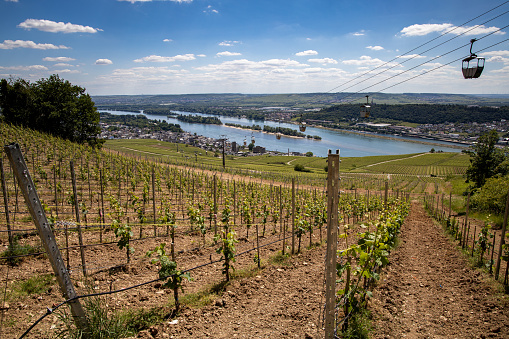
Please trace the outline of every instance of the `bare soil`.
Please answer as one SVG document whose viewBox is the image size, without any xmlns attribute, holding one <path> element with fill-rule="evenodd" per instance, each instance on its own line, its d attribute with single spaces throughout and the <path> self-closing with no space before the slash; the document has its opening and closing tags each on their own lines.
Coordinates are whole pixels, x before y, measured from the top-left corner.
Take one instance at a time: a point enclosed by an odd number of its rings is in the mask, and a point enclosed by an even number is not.
<svg viewBox="0 0 509 339">
<path fill-rule="evenodd" d="M 375 319 L 375 338 L 509 338 L 509 308 L 508 299 L 494 289 L 495 284 L 490 282 L 487 274 L 477 269 L 470 268 L 468 261 L 444 233 L 441 226 L 435 223 L 426 213 L 420 203 L 413 201 L 410 214 L 407 218 L 402 229 L 399 247 L 391 253 L 391 263 L 385 270 L 372 302 L 372 313 Z"/>
<path fill-rule="evenodd" d="M 413 201 L 410 214 L 403 225 L 399 247 L 391 253 L 389 266 L 385 268 L 369 307 L 372 312 L 374 329 L 372 338 L 509 338 L 509 304 L 506 297 L 495 290 L 486 273 L 470 268 L 467 260 L 443 232 L 442 228 L 427 215 L 419 201 Z M 281 249 L 281 242 L 263 248 L 260 256 L 266 262 L 260 271 L 253 268 L 254 252 L 238 258 L 236 269 L 251 272 L 244 277 L 235 279 L 205 307 L 184 307 L 179 315 L 140 332 L 137 338 L 323 338 L 320 320 L 324 305 L 324 246 L 307 249 L 279 264 L 270 264 L 266 261 Z M 141 255 L 165 239 L 147 239 L 134 244 L 137 256 L 124 269 L 97 271 L 89 278 L 96 292 L 122 288 L 157 278 L 157 268 Z M 0 338 L 17 338 L 49 307 L 63 300 L 55 283 L 49 292 L 8 301 L 8 307 L 3 309 L 3 324 Z M 173 294 L 154 283 L 144 287 L 108 296 L 107 301 L 110 310 L 148 309 L 168 306 Z M 176 239 L 179 267 L 188 268 L 219 258 L 209 235 L 205 246 L 201 245 L 202 239 L 199 235 L 195 237 L 183 236 Z M 2 300 L 6 285 L 8 293 L 13 287 L 12 282 L 22 281 L 33 275 L 52 272 L 47 259 L 42 256 L 26 260 L 19 268 L 8 269 L 6 265 L 0 265 Z M 220 273 L 221 263 L 215 263 L 193 271 L 194 282 L 185 282 L 185 294 L 198 292 L 225 279 Z M 88 266 L 109 266 L 109 261 L 123 262 L 125 254 L 113 246 L 87 249 Z M 50 315 L 29 334 L 28 338 L 52 337 L 53 327 L 58 323 L 55 315 Z M 243 239 L 237 244 L 239 252 L 252 248 L 255 244 L 252 230 L 249 240 Z M 87 292 L 76 271 L 73 277 L 80 293 Z M 260 242 L 267 243 L 278 239 L 279 234 L 268 234 Z M 79 266 L 78 249 L 72 255 L 74 265 Z M 238 229 L 239 238 L 245 237 L 245 229 Z M 313 242 L 319 241 L 319 233 L 315 231 Z M 307 234 L 303 239 L 303 248 L 308 242 Z"/>
</svg>

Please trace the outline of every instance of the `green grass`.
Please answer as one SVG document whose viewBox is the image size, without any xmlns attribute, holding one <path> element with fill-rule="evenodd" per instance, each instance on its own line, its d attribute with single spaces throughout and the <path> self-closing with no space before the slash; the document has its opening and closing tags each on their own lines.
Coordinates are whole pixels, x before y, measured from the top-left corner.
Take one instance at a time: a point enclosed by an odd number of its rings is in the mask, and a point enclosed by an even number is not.
<svg viewBox="0 0 509 339">
<path fill-rule="evenodd" d="M 437 175 L 462 174 L 468 166 L 468 156 L 460 153 L 436 153 L 413 157 L 418 154 L 393 155 L 360 157 L 348 157 L 342 158 L 340 172 L 361 172 L 403 174 L 426 175 L 433 174 Z M 144 158 L 146 157 L 167 162 L 184 164 L 189 166 L 198 165 L 218 168 L 222 167 L 222 157 L 214 157 L 214 152 L 207 152 L 197 147 L 179 144 L 177 153 L 177 144 L 148 139 L 133 140 L 108 140 L 105 144 L 106 148 Z M 228 156 L 226 163 L 227 168 L 234 169 L 295 175 L 294 166 L 299 163 L 311 171 L 311 173 L 301 173 L 300 175 L 317 178 L 326 178 L 326 173 L 323 169 L 327 166 L 326 157 L 307 157 L 262 155 L 260 156 L 248 157 Z M 380 163 L 390 161 L 386 163 L 367 167 L 366 166 Z"/>
<path fill-rule="evenodd" d="M 24 281 L 20 281 L 11 283 L 9 288 L 10 292 L 6 295 L 8 300 L 18 300 L 18 299 L 34 295 L 39 295 L 47 292 L 51 288 L 55 285 L 52 274 L 43 274 L 41 275 L 33 276 Z"/>
</svg>

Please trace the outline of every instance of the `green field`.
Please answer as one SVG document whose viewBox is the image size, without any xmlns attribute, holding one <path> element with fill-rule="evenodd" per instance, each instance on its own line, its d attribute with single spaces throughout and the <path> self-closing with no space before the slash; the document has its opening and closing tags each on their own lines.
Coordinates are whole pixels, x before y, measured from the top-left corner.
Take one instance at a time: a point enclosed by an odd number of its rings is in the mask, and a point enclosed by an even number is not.
<svg viewBox="0 0 509 339">
<path fill-rule="evenodd" d="M 444 177 L 452 175 L 460 175 L 464 174 L 469 164 L 469 156 L 462 153 L 423 153 L 419 154 L 393 155 L 362 157 L 346 157 L 341 159 L 340 172 L 347 173 L 389 174 L 411 176 L 431 176 Z M 204 150 L 191 146 L 179 144 L 180 145 L 149 139 L 139 139 L 137 140 L 108 140 L 104 146 L 109 149 L 143 158 L 151 158 L 179 165 L 194 166 L 207 169 L 218 170 L 222 167 L 222 156 L 214 156 L 214 152 Z M 255 172 L 264 172 L 285 175 L 299 175 L 314 178 L 325 178 L 327 173 L 323 170 L 327 166 L 326 157 L 273 156 L 269 155 L 253 156 L 228 156 L 226 158 L 226 169 Z M 311 172 L 306 173 L 294 171 L 294 166 L 298 164 L 302 165 Z"/>
</svg>

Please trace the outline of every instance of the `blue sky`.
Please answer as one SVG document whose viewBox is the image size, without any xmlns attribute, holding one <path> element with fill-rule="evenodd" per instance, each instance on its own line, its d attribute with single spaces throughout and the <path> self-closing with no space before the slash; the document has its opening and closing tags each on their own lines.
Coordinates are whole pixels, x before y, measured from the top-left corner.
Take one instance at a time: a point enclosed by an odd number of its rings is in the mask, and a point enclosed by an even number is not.
<svg viewBox="0 0 509 339">
<path fill-rule="evenodd" d="M 430 93 L 509 94 L 509 46 L 508 35 L 509 2 L 485 0 L 481 2 L 468 0 L 393 1 L 293 0 L 90 0 L 84 1 L 0 0 L 0 78 L 19 77 L 33 81 L 55 74 L 85 88 L 91 95 L 125 94 L 254 93 L 297 93 L 350 91 L 399 93 L 408 92 Z M 474 51 L 486 58 L 486 67 L 480 79 L 470 80 L 462 79 L 460 60 L 469 55 L 469 40 L 473 38 L 481 39 L 474 44 Z M 434 38 L 439 38 L 413 52 L 408 52 Z M 475 17 L 500 5 L 501 6 L 479 18 Z M 377 67 L 375 71 L 361 77 L 366 72 Z M 438 66 L 438 70 L 421 75 Z"/>
</svg>

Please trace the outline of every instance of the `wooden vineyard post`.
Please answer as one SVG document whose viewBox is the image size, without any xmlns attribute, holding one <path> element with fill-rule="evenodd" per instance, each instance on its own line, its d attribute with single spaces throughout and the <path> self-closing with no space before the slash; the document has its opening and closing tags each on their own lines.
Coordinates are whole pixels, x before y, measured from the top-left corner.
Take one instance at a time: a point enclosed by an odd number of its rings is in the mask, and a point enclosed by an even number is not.
<svg viewBox="0 0 509 339">
<path fill-rule="evenodd" d="M 331 339 L 335 338 L 335 295 L 336 273 L 337 240 L 338 220 L 339 186 L 339 150 L 336 150 L 336 154 L 332 154 L 329 149 L 328 160 L 328 167 L 327 190 L 328 195 L 327 210 L 327 244 L 325 268 L 326 270 L 326 290 L 325 295 L 326 299 L 325 314 L 325 339 Z"/>
<path fill-rule="evenodd" d="M 7 188 L 5 179 L 3 163 L 3 160 L 0 156 L 0 170 L 1 176 L 2 188 L 4 203 L 5 208 L 6 222 L 8 233 L 8 242 L 12 249 L 13 243 L 13 238 L 11 229 L 10 224 L 10 218 L 8 205 L 8 201 Z"/>
<path fill-rule="evenodd" d="M 153 215 L 153 223 L 154 237 L 157 237 L 157 233 L 156 216 L 156 206 L 155 187 L 155 168 L 156 167 L 152 166 L 152 189 Z"/>
<path fill-rule="evenodd" d="M 280 219 L 280 237 L 282 233 L 282 240 L 283 238 L 282 245 L 282 254 L 284 257 L 285 253 L 285 244 L 286 232 L 285 227 L 283 223 L 283 214 L 282 195 L 282 187 L 280 184 L 279 189 L 279 199 Z"/>
<path fill-rule="evenodd" d="M 384 208 L 387 209 L 387 205 L 388 193 L 388 181 L 385 181 L 385 185 L 384 202 Z"/>
<path fill-rule="evenodd" d="M 451 218 L 452 212 L 452 192 L 450 192 L 449 197 L 449 219 Z"/>
<path fill-rule="evenodd" d="M 12 144 L 4 147 L 24 197 L 29 210 L 49 259 L 58 282 L 65 298 L 70 299 L 78 297 L 71 282 L 68 270 L 65 267 L 61 254 L 50 226 L 30 175 L 18 144 Z M 88 326 L 84 310 L 78 299 L 75 299 L 69 302 L 71 308 L 71 312 L 78 328 L 85 330 Z"/>
<path fill-rule="evenodd" d="M 214 175 L 214 188 L 213 192 L 214 196 L 213 204 L 214 214 L 214 236 L 217 236 L 217 196 L 217 182 L 216 175 Z"/>
<path fill-rule="evenodd" d="M 470 193 L 469 191 L 467 198 L 467 202 L 465 219 L 464 226 L 464 231 L 462 235 L 462 248 L 464 248 L 466 246 L 467 242 L 467 229 L 469 213 L 469 205 L 470 197 Z"/>
<path fill-rule="evenodd" d="M 509 191 L 508 191 L 505 209 L 504 217 L 501 234 L 501 238 L 497 257 L 497 261 L 495 271 L 495 280 L 498 280 L 500 268 L 501 260 L 501 256 L 503 248 L 505 241 L 505 237 L 508 219 L 509 209 Z"/>
<path fill-rule="evenodd" d="M 291 254 L 293 255 L 295 252 L 295 178 L 292 178 L 292 247 Z"/>
<path fill-rule="evenodd" d="M 236 224 L 236 212 L 237 214 L 236 207 L 236 182 L 237 181 L 233 180 L 233 225 L 235 228 Z"/>
<path fill-rule="evenodd" d="M 58 201 L 57 188 L 56 171 L 56 167 L 57 166 L 53 165 L 53 173 L 54 191 L 55 207 L 55 211 L 57 218 L 58 216 Z"/>
<path fill-rule="evenodd" d="M 99 172 L 100 178 L 100 187 L 101 201 L 101 205 L 100 214 L 102 221 L 101 219 L 100 232 L 100 243 L 104 242 L 103 241 L 103 228 L 105 224 L 104 207 L 104 196 L 103 177 L 102 171 L 100 168 Z"/>
<path fill-rule="evenodd" d="M 78 237 L 80 248 L 81 259 L 82 263 L 82 267 L 83 275 L 86 276 L 86 266 L 85 251 L 83 245 L 83 241 L 79 211 L 78 196 L 77 198 L 76 180 L 75 175 L 74 164 L 72 160 L 70 161 L 71 179 L 72 177 L 73 192 L 75 207 L 76 218 L 76 222 L 78 233 Z"/>
</svg>

